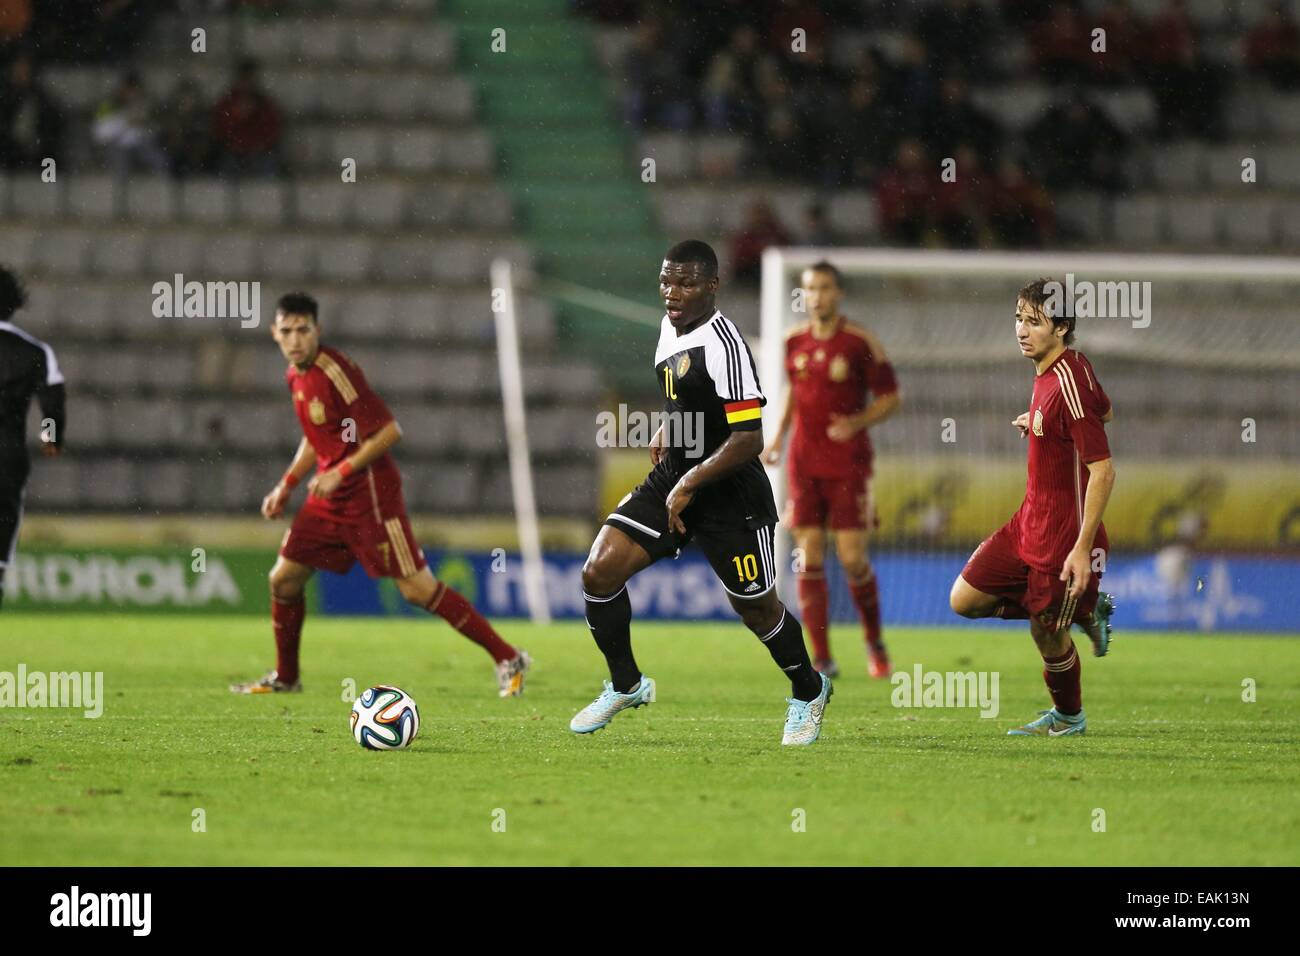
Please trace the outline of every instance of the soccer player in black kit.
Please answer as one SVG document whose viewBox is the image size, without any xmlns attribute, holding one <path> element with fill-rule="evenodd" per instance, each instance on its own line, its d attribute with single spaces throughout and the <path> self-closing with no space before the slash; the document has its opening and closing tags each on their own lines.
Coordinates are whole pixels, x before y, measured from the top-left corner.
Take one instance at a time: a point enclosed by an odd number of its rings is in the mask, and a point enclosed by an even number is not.
<svg viewBox="0 0 1300 956">
<path fill-rule="evenodd" d="M 630 637 L 631 606 L 625 583 L 636 573 L 662 558 L 675 556 L 690 539 L 698 543 L 728 593 L 731 605 L 792 682 L 782 744 L 807 745 L 818 739 L 823 712 L 832 692 L 830 679 L 812 669 L 799 622 L 776 597 L 773 540 L 777 514 L 770 483 L 758 458 L 763 448 L 760 408 L 767 402 L 760 389 L 753 357 L 738 329 L 714 307 L 719 282 L 717 256 L 706 243 L 691 239 L 671 247 L 660 268 L 660 292 L 666 309 L 654 362 L 657 385 L 664 395 L 665 423 L 651 440 L 652 471 L 609 515 L 594 542 L 582 572 L 587 621 L 611 674 L 601 695 L 572 719 L 569 729 L 586 734 L 606 726 L 618 712 L 655 701 L 655 682 L 642 674 L 633 656 Z M 688 449 L 685 415 L 702 425 L 703 444 Z"/>
<path fill-rule="evenodd" d="M 26 304 L 26 293 L 17 277 L 6 268 L 0 266 L 0 603 L 3 599 L 6 573 L 14 557 L 30 465 L 26 442 L 26 421 L 31 398 L 36 395 L 43 416 L 52 426 L 42 431 L 42 452 L 47 458 L 59 454 L 64 434 L 65 395 L 62 375 L 52 348 L 11 323 L 12 316 Z"/>
</svg>

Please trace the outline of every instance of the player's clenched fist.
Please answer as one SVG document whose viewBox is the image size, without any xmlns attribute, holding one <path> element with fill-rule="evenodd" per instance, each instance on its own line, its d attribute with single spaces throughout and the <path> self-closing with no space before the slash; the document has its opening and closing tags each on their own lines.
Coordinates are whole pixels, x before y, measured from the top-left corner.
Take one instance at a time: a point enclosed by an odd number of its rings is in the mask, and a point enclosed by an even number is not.
<svg viewBox="0 0 1300 956">
<path fill-rule="evenodd" d="M 779 441 L 775 441 L 761 452 L 761 460 L 764 465 L 773 466 L 779 465 L 782 454 L 782 445 Z"/>
<path fill-rule="evenodd" d="M 261 507 L 261 513 L 264 518 L 273 519 L 281 515 L 289 497 L 289 489 L 285 488 L 283 484 L 278 484 L 264 497 Z"/>
<path fill-rule="evenodd" d="M 1030 417 L 1028 412 L 1024 412 L 1013 421 L 1013 425 L 1019 430 L 1021 439 L 1027 436 L 1030 426 Z"/>
</svg>

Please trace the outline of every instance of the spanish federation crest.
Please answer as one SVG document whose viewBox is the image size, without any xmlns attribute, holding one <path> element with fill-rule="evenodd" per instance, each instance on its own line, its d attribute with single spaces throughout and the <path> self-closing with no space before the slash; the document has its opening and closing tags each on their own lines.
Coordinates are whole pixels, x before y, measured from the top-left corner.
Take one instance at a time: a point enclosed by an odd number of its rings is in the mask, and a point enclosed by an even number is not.
<svg viewBox="0 0 1300 956">
<path fill-rule="evenodd" d="M 1043 419 L 1041 409 L 1036 408 L 1032 420 L 1032 429 L 1034 436 L 1043 437 Z"/>
<path fill-rule="evenodd" d="M 683 354 L 677 365 L 676 371 L 676 375 L 679 380 L 683 378 L 687 373 L 690 367 L 690 359 L 689 354 Z"/>
<path fill-rule="evenodd" d="M 316 425 L 323 425 L 326 420 L 325 408 L 323 402 L 318 398 L 313 398 L 309 404 L 308 409 L 310 421 Z"/>
<path fill-rule="evenodd" d="M 846 380 L 848 376 L 848 363 L 846 358 L 842 355 L 836 355 L 832 360 L 829 367 L 829 377 L 832 382 L 842 382 Z"/>
</svg>

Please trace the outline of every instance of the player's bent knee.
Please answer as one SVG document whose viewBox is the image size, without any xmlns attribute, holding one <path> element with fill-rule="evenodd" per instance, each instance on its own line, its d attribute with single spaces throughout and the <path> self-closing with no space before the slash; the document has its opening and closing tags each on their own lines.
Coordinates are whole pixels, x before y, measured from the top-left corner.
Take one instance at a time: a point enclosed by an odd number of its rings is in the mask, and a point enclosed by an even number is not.
<svg viewBox="0 0 1300 956">
<path fill-rule="evenodd" d="M 599 558 L 594 559 L 590 558 L 584 564 L 582 571 L 582 582 L 585 593 L 597 596 L 604 596 L 616 593 L 626 582 L 613 566 L 612 562 Z"/>
</svg>

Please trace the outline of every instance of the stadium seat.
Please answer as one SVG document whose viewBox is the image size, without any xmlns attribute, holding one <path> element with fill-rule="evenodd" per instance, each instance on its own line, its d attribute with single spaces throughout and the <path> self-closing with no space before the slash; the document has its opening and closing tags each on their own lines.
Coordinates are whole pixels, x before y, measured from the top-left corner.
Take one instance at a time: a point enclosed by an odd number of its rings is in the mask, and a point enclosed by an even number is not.
<svg viewBox="0 0 1300 956">
<path fill-rule="evenodd" d="M 204 256 L 204 267 L 210 275 L 204 277 L 206 281 L 252 280 L 257 277 L 258 267 L 256 242 L 251 236 L 237 234 L 226 234 L 211 239 L 205 247 Z"/>
<path fill-rule="evenodd" d="M 126 195 L 126 214 L 130 219 L 153 222 L 161 222 L 173 220 L 177 212 L 177 199 L 175 185 L 171 179 L 164 177 L 135 177 L 128 181 Z"/>
<path fill-rule="evenodd" d="M 112 176 L 96 174 L 85 174 L 74 177 L 69 184 L 66 213 L 71 217 L 90 219 L 110 219 L 118 213 L 119 190 L 117 182 Z"/>
<path fill-rule="evenodd" d="M 203 269 L 204 244 L 200 236 L 192 231 L 167 230 L 163 232 L 153 233 L 149 246 L 149 270 L 169 279 L 177 273 L 193 277 Z"/>
<path fill-rule="evenodd" d="M 373 250 L 371 240 L 363 238 L 328 238 L 319 241 L 317 253 L 317 269 L 319 274 L 335 281 L 359 281 L 368 277 L 372 270 Z"/>
<path fill-rule="evenodd" d="M 327 20 L 322 18 L 290 21 L 297 29 L 302 57 L 308 62 L 326 64 L 330 64 L 346 59 L 348 52 L 350 30 L 341 22 Z"/>
<path fill-rule="evenodd" d="M 36 245 L 36 265 L 41 269 L 55 275 L 74 276 L 81 274 L 89 259 L 92 236 L 82 230 L 62 228 L 44 231 Z"/>
<path fill-rule="evenodd" d="M 181 209 L 183 217 L 192 221 L 208 223 L 225 223 L 231 219 L 234 207 L 233 189 L 229 184 L 216 180 L 191 180 L 181 185 Z"/>
<path fill-rule="evenodd" d="M 402 21 L 379 21 L 368 24 L 366 29 L 357 31 L 353 45 L 354 54 L 359 61 L 372 65 L 391 65 L 399 62 L 406 57 L 408 38 L 410 28 L 408 24 Z"/>
<path fill-rule="evenodd" d="M 331 180 L 314 180 L 297 183 L 294 188 L 295 206 L 295 220 L 299 223 L 335 227 L 346 225 L 351 221 L 355 184 L 343 182 L 338 178 Z"/>
<path fill-rule="evenodd" d="M 317 274 L 316 240 L 309 237 L 276 235 L 261 242 L 261 256 L 263 269 L 267 276 L 275 280 L 291 283 L 302 283 Z"/>
<path fill-rule="evenodd" d="M 1212 243 L 1219 237 L 1219 205 L 1215 200 L 1189 199 L 1171 199 L 1166 204 L 1170 237 L 1175 243 L 1191 245 L 1206 245 Z"/>
<path fill-rule="evenodd" d="M 285 187 L 277 183 L 244 181 L 235 186 L 235 196 L 236 216 L 242 222 L 265 224 L 278 224 L 286 221 L 286 208 Z"/>
<path fill-rule="evenodd" d="M 423 172 L 430 171 L 438 167 L 442 161 L 442 134 L 434 130 L 409 127 L 394 131 L 389 137 L 389 156 L 394 169 L 406 171 Z"/>
<path fill-rule="evenodd" d="M 8 224 L 0 225 L 0 261 L 7 263 L 10 267 L 24 272 L 30 269 L 36 260 L 36 247 L 37 233 L 35 229 Z"/>
<path fill-rule="evenodd" d="M 97 274 L 111 276 L 133 276 L 145 270 L 149 249 L 149 238 L 146 232 L 127 229 L 98 234 L 90 249 L 89 267 Z"/>
<path fill-rule="evenodd" d="M 329 140 L 333 142 L 333 153 L 320 164 L 339 170 L 344 159 L 352 159 L 356 162 L 358 181 L 364 181 L 378 170 L 384 168 L 387 162 L 387 154 L 385 130 L 374 127 L 352 127 L 344 129 L 334 129 L 328 125 L 313 129 L 312 135 L 322 142 Z"/>
<path fill-rule="evenodd" d="M 456 54 L 454 33 L 438 25 L 431 25 L 422 27 L 408 28 L 408 41 L 405 55 L 412 64 L 427 68 L 449 69 L 454 63 Z"/>
<path fill-rule="evenodd" d="M 431 240 L 404 239 L 400 240 L 386 240 L 379 244 L 376 263 L 378 275 L 385 280 L 401 283 L 425 282 L 429 279 L 439 244 Z"/>
<path fill-rule="evenodd" d="M 1243 200 L 1225 204 L 1222 210 L 1224 231 L 1228 241 L 1233 244 L 1257 246 L 1265 246 L 1275 242 L 1274 203 L 1268 200 Z"/>
<path fill-rule="evenodd" d="M 356 192 L 354 199 L 354 216 L 359 224 L 372 228 L 390 230 L 403 224 L 407 191 L 403 184 L 378 182 L 363 179 L 352 186 Z"/>
<path fill-rule="evenodd" d="M 300 22 L 295 20 L 245 19 L 239 40 L 242 53 L 263 62 L 277 63 L 293 62 L 299 58 L 302 33 Z"/>
<path fill-rule="evenodd" d="M 10 178 L 10 194 L 9 203 L 13 217 L 46 220 L 58 219 L 62 214 L 67 191 L 62 182 L 44 183 L 38 175 L 17 175 Z"/>
<path fill-rule="evenodd" d="M 1160 147 L 1154 154 L 1151 162 L 1154 184 L 1163 191 L 1185 190 L 1199 187 L 1205 178 L 1206 150 L 1202 142 L 1188 141 Z"/>
<path fill-rule="evenodd" d="M 1150 196 L 1121 197 L 1115 201 L 1113 209 L 1114 221 L 1114 240 L 1123 245 L 1152 245 L 1162 240 L 1164 229 L 1164 208 L 1159 199 Z"/>
</svg>

